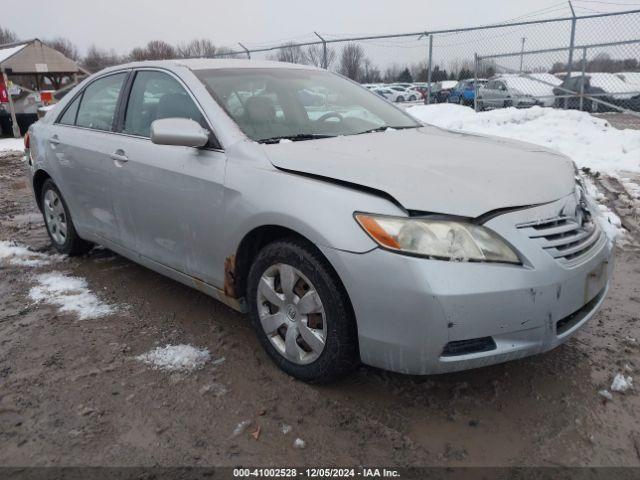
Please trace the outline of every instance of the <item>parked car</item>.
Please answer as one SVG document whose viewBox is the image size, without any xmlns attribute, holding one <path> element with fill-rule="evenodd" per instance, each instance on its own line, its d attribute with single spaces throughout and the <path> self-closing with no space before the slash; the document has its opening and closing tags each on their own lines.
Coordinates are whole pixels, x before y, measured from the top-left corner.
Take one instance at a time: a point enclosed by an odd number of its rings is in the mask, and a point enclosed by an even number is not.
<svg viewBox="0 0 640 480">
<path fill-rule="evenodd" d="M 392 85 L 388 89 L 399 93 L 394 101 L 398 102 L 413 101 L 417 100 L 418 94 L 415 90 L 411 90 L 402 86 Z"/>
<path fill-rule="evenodd" d="M 640 91 L 640 72 L 621 72 L 616 74 L 617 76 L 628 84 L 633 86 L 636 91 Z"/>
<path fill-rule="evenodd" d="M 473 105 L 475 98 L 476 86 L 476 82 L 479 89 L 486 84 L 488 80 L 482 79 L 478 79 L 477 82 L 473 79 L 469 79 L 458 82 L 456 86 L 451 91 L 447 101 L 450 103 L 457 103 L 461 105 Z"/>
<path fill-rule="evenodd" d="M 479 89 L 476 103 L 479 109 L 483 110 L 487 108 L 505 108 L 509 107 L 526 108 L 542 104 L 531 94 L 525 92 L 519 88 L 536 86 L 534 82 L 528 80 L 520 77 L 508 78 L 499 77 L 499 78 L 490 79 L 486 84 Z"/>
<path fill-rule="evenodd" d="M 416 86 L 412 86 L 407 89 L 408 95 L 408 101 L 413 101 L 422 100 L 424 97 L 421 88 L 420 88 Z"/>
<path fill-rule="evenodd" d="M 600 100 L 612 105 L 640 112 L 640 94 L 637 87 L 622 80 L 617 76 L 611 73 L 589 72 L 583 76 L 582 74 L 565 78 L 559 89 L 557 86 L 554 90 L 557 106 L 575 109 L 580 109 L 580 92 L 585 95 L 582 102 L 582 109 L 586 111 L 599 112 L 616 110 L 616 108 L 593 100 Z M 568 97 L 567 91 L 576 92 L 577 95 Z"/>
<path fill-rule="evenodd" d="M 456 86 L 458 82 L 456 81 L 442 81 L 436 83 L 435 87 L 432 91 L 432 101 L 435 100 L 435 103 L 444 103 L 448 101 L 448 98 L 451 92 Z M 425 103 L 427 100 L 425 96 Z"/>
<path fill-rule="evenodd" d="M 373 91 L 378 95 L 383 97 L 392 102 L 405 102 L 405 92 L 402 90 L 397 90 L 389 88 L 378 88 Z"/>
<path fill-rule="evenodd" d="M 612 241 L 600 224 L 604 220 L 578 180 L 573 162 L 560 154 L 526 143 L 444 131 L 420 124 L 406 112 L 338 75 L 314 67 L 274 62 L 202 59 L 132 63 L 105 69 L 82 82 L 30 129 L 25 143 L 30 183 L 54 248 L 70 256 L 85 252 L 95 243 L 209 295 L 248 315 L 262 346 L 279 368 L 304 381 L 327 381 L 350 372 L 359 362 L 402 373 L 432 374 L 478 367 L 544 352 L 566 341 L 593 316 L 605 298 L 612 269 Z M 312 120 L 298 93 L 302 89 L 327 92 L 326 113 Z"/>
</svg>

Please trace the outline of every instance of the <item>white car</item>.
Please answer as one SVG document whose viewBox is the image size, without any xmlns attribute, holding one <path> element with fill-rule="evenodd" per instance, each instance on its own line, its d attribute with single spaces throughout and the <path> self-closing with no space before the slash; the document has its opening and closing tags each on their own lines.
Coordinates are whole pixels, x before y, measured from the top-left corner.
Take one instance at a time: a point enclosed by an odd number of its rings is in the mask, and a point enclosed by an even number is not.
<svg viewBox="0 0 640 480">
<path fill-rule="evenodd" d="M 404 102 L 405 100 L 406 92 L 403 90 L 396 90 L 388 87 L 386 88 L 379 88 L 372 90 L 374 92 L 392 102 Z"/>
<path fill-rule="evenodd" d="M 406 88 L 400 85 L 390 85 L 389 89 L 399 93 L 399 94 L 394 101 L 399 102 L 410 101 L 414 101 L 421 97 L 418 92 L 409 88 Z"/>
</svg>

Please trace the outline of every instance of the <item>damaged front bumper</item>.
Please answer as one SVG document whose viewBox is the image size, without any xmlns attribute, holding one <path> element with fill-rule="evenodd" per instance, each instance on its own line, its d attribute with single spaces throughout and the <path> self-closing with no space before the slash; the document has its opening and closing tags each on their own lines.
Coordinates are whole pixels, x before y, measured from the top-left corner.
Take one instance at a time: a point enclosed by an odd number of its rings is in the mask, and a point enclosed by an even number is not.
<svg viewBox="0 0 640 480">
<path fill-rule="evenodd" d="M 525 260 L 522 266 L 499 264 L 450 262 L 405 256 L 379 249 L 361 255 L 323 247 L 323 252 L 336 269 L 348 292 L 357 320 L 361 361 L 366 364 L 388 370 L 409 374 L 433 374 L 469 369 L 520 358 L 549 350 L 566 341 L 594 315 L 604 300 L 613 268 L 613 242 L 606 235 L 584 255 L 568 264 L 561 263 L 514 226 L 533 217 L 542 218 L 557 211 L 557 205 L 551 204 L 539 208 L 505 214 L 484 224 L 497 231 L 519 251 Z"/>
</svg>

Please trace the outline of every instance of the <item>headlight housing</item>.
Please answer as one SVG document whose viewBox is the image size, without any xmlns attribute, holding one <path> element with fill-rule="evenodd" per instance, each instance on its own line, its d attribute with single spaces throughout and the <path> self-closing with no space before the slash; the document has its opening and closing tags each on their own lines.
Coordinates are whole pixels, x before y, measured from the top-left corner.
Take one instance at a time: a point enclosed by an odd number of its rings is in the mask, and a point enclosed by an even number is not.
<svg viewBox="0 0 640 480">
<path fill-rule="evenodd" d="M 494 232 L 484 227 L 468 222 L 445 219 L 409 218 L 357 213 L 354 218 L 371 238 L 383 248 L 402 253 L 438 259 L 463 262 L 470 261 L 521 264 L 519 257 L 513 249 Z"/>
</svg>

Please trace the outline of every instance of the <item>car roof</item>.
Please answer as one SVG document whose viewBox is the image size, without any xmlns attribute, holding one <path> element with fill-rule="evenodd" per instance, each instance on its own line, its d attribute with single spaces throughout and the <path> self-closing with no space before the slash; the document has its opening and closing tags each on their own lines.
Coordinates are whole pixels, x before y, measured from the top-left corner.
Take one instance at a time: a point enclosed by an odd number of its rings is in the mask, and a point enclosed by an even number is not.
<svg viewBox="0 0 640 480">
<path fill-rule="evenodd" d="M 116 66 L 117 69 L 128 68 L 157 67 L 185 67 L 194 70 L 225 69 L 258 69 L 262 68 L 293 69 L 320 70 L 312 66 L 274 61 L 268 61 L 244 59 L 202 59 L 177 59 L 165 60 L 132 62 Z"/>
</svg>

